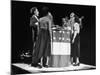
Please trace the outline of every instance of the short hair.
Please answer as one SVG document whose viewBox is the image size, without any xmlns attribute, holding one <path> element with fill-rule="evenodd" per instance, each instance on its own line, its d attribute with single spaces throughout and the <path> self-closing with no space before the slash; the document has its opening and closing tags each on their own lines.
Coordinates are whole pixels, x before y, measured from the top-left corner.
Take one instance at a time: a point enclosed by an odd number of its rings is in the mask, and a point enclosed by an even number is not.
<svg viewBox="0 0 100 75">
<path fill-rule="evenodd" d="M 37 8 L 38 7 L 33 7 L 30 9 L 30 13 L 33 14 L 34 14 L 34 12 Z"/>
<path fill-rule="evenodd" d="M 44 7 L 43 6 L 42 11 L 43 16 L 46 16 L 48 14 L 49 10 L 49 8 L 48 7 Z"/>
</svg>

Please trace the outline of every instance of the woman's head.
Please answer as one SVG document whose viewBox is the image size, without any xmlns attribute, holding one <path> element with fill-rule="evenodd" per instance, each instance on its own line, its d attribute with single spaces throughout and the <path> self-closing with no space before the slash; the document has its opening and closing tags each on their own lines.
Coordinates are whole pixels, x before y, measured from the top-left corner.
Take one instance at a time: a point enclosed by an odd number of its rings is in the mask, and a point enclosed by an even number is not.
<svg viewBox="0 0 100 75">
<path fill-rule="evenodd" d="M 43 7 L 42 10 L 42 15 L 44 16 L 48 15 L 49 11 L 49 8 L 47 7 Z"/>
<path fill-rule="evenodd" d="M 70 15 L 70 18 L 72 18 L 76 15 L 75 14 L 73 11 Z"/>
</svg>

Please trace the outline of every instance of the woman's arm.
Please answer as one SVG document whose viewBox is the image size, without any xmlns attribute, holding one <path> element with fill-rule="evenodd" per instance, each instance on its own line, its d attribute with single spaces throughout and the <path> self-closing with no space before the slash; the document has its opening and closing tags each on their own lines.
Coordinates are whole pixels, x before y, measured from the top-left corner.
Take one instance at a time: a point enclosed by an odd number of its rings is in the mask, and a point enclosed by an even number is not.
<svg viewBox="0 0 100 75">
<path fill-rule="evenodd" d="M 50 35 L 52 38 L 52 34 L 51 25 L 52 23 L 50 19 L 49 21 L 49 29 Z"/>
<path fill-rule="evenodd" d="M 76 37 L 78 33 L 79 35 L 80 30 L 79 25 L 80 24 L 76 23 L 74 25 L 74 34 L 72 42 L 73 44 Z"/>
<path fill-rule="evenodd" d="M 74 31 L 74 35 L 72 41 L 73 44 L 74 42 L 74 41 L 77 35 L 77 31 Z"/>
</svg>

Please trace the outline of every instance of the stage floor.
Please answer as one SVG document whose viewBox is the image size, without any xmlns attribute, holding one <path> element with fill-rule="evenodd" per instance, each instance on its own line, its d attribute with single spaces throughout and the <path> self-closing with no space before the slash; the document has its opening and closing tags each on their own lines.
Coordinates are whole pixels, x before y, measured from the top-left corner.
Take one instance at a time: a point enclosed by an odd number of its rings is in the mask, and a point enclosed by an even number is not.
<svg viewBox="0 0 100 75">
<path fill-rule="evenodd" d="M 13 63 L 12 66 L 14 66 L 24 70 L 30 73 L 44 73 L 48 72 L 46 73 L 51 72 L 61 72 L 66 71 L 64 72 L 68 71 L 72 71 L 85 70 L 95 69 L 97 67 L 90 65 L 88 65 L 81 63 L 80 66 L 73 66 L 71 65 L 67 67 L 61 67 L 57 68 L 53 67 L 45 68 L 44 67 L 40 69 L 38 68 L 32 67 L 31 65 L 23 63 Z"/>
</svg>

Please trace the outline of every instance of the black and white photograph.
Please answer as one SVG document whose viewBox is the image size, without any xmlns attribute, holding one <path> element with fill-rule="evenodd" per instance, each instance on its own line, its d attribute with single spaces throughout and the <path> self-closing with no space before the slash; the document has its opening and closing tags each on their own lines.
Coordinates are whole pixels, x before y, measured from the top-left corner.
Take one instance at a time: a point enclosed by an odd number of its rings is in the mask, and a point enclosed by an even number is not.
<svg viewBox="0 0 100 75">
<path fill-rule="evenodd" d="M 55 3 L 30 1 L 23 1 L 11 0 L 11 73 L 12 75 L 21 74 L 36 74 L 43 73 L 62 72 L 69 72 L 87 70 L 95 70 L 96 68 L 96 6 L 94 5 L 87 5 L 75 4 Z"/>
</svg>

